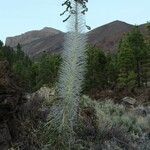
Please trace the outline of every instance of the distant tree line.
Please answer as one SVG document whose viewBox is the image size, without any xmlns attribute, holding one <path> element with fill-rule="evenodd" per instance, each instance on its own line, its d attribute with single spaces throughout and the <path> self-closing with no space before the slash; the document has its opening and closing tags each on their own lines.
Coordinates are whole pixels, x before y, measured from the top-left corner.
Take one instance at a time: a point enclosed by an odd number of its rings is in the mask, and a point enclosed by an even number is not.
<svg viewBox="0 0 150 150">
<path fill-rule="evenodd" d="M 4 60 L 6 59 L 9 63 L 13 72 L 15 73 L 20 80 L 23 88 L 30 92 L 34 91 L 38 89 L 45 84 L 45 85 L 49 86 L 53 86 L 56 81 L 57 76 L 58 68 L 60 64 L 61 60 L 59 55 L 49 55 L 45 54 L 39 58 L 35 60 L 30 59 L 27 55 L 23 52 L 20 44 L 17 45 L 16 50 L 14 50 L 10 47 L 6 46 L 3 46 L 3 44 L 0 40 L 0 60 Z"/>
<path fill-rule="evenodd" d="M 132 90 L 138 87 L 147 87 L 150 81 L 150 24 L 147 22 L 147 34 L 143 37 L 138 27 L 136 27 L 129 33 L 124 36 L 121 40 L 118 46 L 118 53 L 114 54 L 106 54 L 101 50 L 93 46 L 87 46 L 87 68 L 85 76 L 85 80 L 83 90 L 84 88 L 84 92 L 88 92 L 93 89 L 97 89 L 101 90 L 106 89 L 113 89 L 115 88 Z M 14 50 L 8 46 L 4 46 L 0 40 L 0 60 L 7 59 L 9 62 L 13 72 L 21 79 L 23 85 L 26 90 L 30 91 L 34 91 L 40 88 L 41 86 L 46 85 L 51 87 L 54 86 L 57 80 L 59 67 L 61 63 L 61 57 L 56 54 L 45 54 L 36 60 L 32 60 L 23 52 L 20 44 L 18 44 L 16 50 Z"/>
</svg>

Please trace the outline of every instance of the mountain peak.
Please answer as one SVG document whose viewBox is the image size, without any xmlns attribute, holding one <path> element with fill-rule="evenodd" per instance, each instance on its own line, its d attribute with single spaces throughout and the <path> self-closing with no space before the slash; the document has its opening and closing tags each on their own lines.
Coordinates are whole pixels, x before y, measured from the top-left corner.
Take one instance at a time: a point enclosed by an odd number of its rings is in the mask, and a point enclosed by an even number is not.
<svg viewBox="0 0 150 150">
<path fill-rule="evenodd" d="M 89 34 L 92 34 L 96 32 L 96 33 L 100 33 L 104 31 L 111 31 L 119 29 L 117 30 L 119 30 L 123 28 L 126 29 L 127 28 L 129 28 L 134 25 L 131 25 L 125 22 L 117 20 L 116 20 L 112 22 L 111 22 L 96 28 L 89 32 Z"/>
<path fill-rule="evenodd" d="M 14 37 L 10 37 L 6 38 L 6 42 L 5 44 L 10 46 L 13 47 L 15 47 L 19 42 L 22 45 L 24 45 L 36 40 L 37 40 L 51 36 L 61 33 L 62 33 L 62 32 L 56 29 L 48 27 L 44 27 L 43 29 L 39 30 L 35 30 L 26 32 L 20 35 L 18 35 Z"/>
<path fill-rule="evenodd" d="M 127 23 L 119 20 L 116 20 L 107 24 L 113 24 L 115 25 L 119 24 L 120 25 L 124 24 L 127 25 L 131 25 Z"/>
<path fill-rule="evenodd" d="M 62 31 L 55 29 L 51 27 L 45 27 L 42 29 L 38 31 L 48 31 L 53 32 L 51 31 L 60 32 Z"/>
<path fill-rule="evenodd" d="M 111 23 L 125 23 L 126 25 L 126 22 L 120 20 L 116 20 Z"/>
</svg>

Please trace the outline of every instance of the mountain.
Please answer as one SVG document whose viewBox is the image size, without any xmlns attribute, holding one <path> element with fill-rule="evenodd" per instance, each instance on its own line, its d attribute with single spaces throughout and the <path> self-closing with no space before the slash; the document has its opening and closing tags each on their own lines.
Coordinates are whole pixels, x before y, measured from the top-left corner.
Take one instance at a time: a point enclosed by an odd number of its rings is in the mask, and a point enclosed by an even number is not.
<svg viewBox="0 0 150 150">
<path fill-rule="evenodd" d="M 6 40 L 6 45 L 9 45 L 13 47 L 17 45 L 19 43 L 25 45 L 23 44 L 27 44 L 33 41 L 38 40 L 42 38 L 46 38 L 46 37 L 55 35 L 61 33 L 61 31 L 51 28 L 46 27 L 41 30 L 38 30 L 30 31 L 20 35 L 13 37 L 8 37 Z"/>
<path fill-rule="evenodd" d="M 12 37 L 8 37 L 6 40 L 6 46 L 10 46 L 15 48 L 18 43 L 20 43 L 25 53 L 32 57 L 36 57 L 40 55 L 44 52 L 50 53 L 51 52 L 61 52 L 63 49 L 63 45 L 65 33 L 55 29 L 47 27 L 43 29 L 38 31 L 31 31 L 18 36 Z M 134 26 L 121 21 L 116 21 L 112 22 L 94 29 L 87 33 L 88 37 L 88 43 L 92 45 L 96 46 L 100 48 L 106 53 L 114 53 L 117 51 L 117 47 L 120 40 L 124 35 L 132 30 Z M 140 29 L 145 35 L 145 25 L 140 25 Z"/>
<path fill-rule="evenodd" d="M 113 22 L 112 22 L 97 28 L 93 30 L 88 33 L 89 41 L 90 43 L 95 45 L 96 46 L 101 48 L 102 49 L 106 52 L 108 52 L 112 53 L 116 51 L 117 49 L 118 44 L 120 40 L 123 36 L 126 33 L 130 32 L 132 30 L 133 26 L 133 25 L 128 24 L 124 22 L 119 21 L 115 21 Z"/>
<path fill-rule="evenodd" d="M 36 52 L 41 51 L 42 51 L 44 47 L 45 45 L 45 43 L 43 47 L 43 45 L 42 42 L 46 40 L 47 38 L 48 40 L 50 36 L 51 37 L 61 34 L 60 35 L 64 33 L 60 31 L 53 28 L 46 27 L 41 30 L 38 30 L 30 31 L 20 35 L 12 37 L 7 37 L 6 40 L 5 45 L 15 48 L 19 42 L 21 44 L 24 51 L 31 56 L 34 55 L 36 55 Z M 51 46 L 51 42 L 49 40 L 48 45 L 49 45 L 48 47 Z M 45 48 L 47 49 L 47 47 Z"/>
</svg>

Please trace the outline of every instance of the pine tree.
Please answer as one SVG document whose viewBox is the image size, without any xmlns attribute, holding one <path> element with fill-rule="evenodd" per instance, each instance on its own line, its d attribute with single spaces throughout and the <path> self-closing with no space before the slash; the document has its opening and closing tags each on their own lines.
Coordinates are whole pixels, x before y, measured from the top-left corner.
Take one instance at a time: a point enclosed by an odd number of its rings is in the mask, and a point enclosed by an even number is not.
<svg viewBox="0 0 150 150">
<path fill-rule="evenodd" d="M 128 40 L 128 36 L 130 35 L 127 35 L 123 40 L 122 38 L 120 45 L 119 44 L 119 49 L 117 62 L 119 71 L 119 76 L 118 81 L 120 86 L 122 87 L 126 87 L 126 88 L 132 85 L 130 84 L 133 83 L 133 85 L 132 86 L 136 84 L 131 81 L 132 78 L 130 77 L 131 75 L 134 71 L 135 65 L 136 65 L 135 60 L 134 54 L 132 48 L 131 50 L 129 42 Z M 135 81 L 135 79 L 132 80 Z"/>
<path fill-rule="evenodd" d="M 143 36 L 140 31 L 138 27 L 135 27 L 131 32 L 124 37 L 121 42 L 119 46 L 118 62 L 118 66 L 120 70 L 120 74 L 122 74 L 123 78 L 120 75 L 120 79 L 123 81 L 123 79 L 128 79 L 124 81 L 129 81 L 128 78 L 128 76 L 132 76 L 131 75 L 131 73 L 134 78 L 136 75 L 136 79 L 135 80 L 138 87 L 140 87 L 142 84 L 143 69 L 142 65 L 145 59 L 147 59 L 147 52 L 146 47 Z M 130 78 L 130 79 L 134 79 L 131 77 Z"/>
<path fill-rule="evenodd" d="M 0 39 L 0 50 L 2 48 L 3 44 L 3 43 Z"/>
<path fill-rule="evenodd" d="M 18 60 L 22 60 L 23 59 L 25 55 L 20 44 L 18 42 L 16 49 L 16 58 L 14 59 Z"/>
<path fill-rule="evenodd" d="M 142 63 L 146 57 L 147 53 L 146 52 L 146 46 L 144 40 L 144 38 L 140 31 L 138 27 L 135 27 L 133 31 L 129 34 L 128 40 L 130 47 L 132 50 L 133 51 L 136 63 L 136 67 L 137 79 L 136 78 L 137 82 L 138 87 L 140 87 L 142 82 Z"/>
<path fill-rule="evenodd" d="M 149 21 L 146 25 L 147 33 L 145 38 L 146 48 L 146 53 L 147 51 L 146 57 L 143 61 L 142 65 L 143 69 L 143 82 L 147 88 L 148 84 L 149 81 L 150 83 L 150 25 Z"/>
<path fill-rule="evenodd" d="M 85 81 L 85 91 L 87 92 L 95 88 L 99 89 L 103 89 L 107 84 L 106 72 L 107 58 L 102 50 L 98 48 L 91 46 L 89 46 L 87 52 L 87 71 Z"/>
<path fill-rule="evenodd" d="M 113 54 L 108 55 L 110 54 L 106 55 L 107 57 L 106 73 L 105 77 L 107 77 L 107 87 L 111 89 L 114 89 L 117 85 L 118 73 L 119 73 L 117 65 L 117 55 L 115 54 L 111 55 Z"/>
<path fill-rule="evenodd" d="M 45 84 L 46 85 L 52 87 L 50 86 L 54 86 L 55 83 L 57 78 L 58 71 L 60 64 L 61 60 L 59 56 L 55 54 L 52 54 L 50 55 L 45 54 L 39 59 L 38 64 L 38 73 L 37 77 L 38 83 L 36 88 L 40 88 L 41 86 Z"/>
</svg>

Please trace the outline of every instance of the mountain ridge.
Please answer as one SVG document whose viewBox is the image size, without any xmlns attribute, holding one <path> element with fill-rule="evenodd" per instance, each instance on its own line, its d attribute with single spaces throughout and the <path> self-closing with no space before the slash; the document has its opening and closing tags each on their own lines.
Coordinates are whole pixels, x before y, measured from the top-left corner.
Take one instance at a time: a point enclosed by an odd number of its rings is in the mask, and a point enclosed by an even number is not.
<svg viewBox="0 0 150 150">
<path fill-rule="evenodd" d="M 61 33 L 62 31 L 49 27 L 44 27 L 43 29 L 39 30 L 34 30 L 23 33 L 19 35 L 17 35 L 13 37 L 7 37 L 6 40 L 5 44 L 11 46 L 11 47 L 15 47 L 18 43 L 22 44 L 22 45 L 38 39 L 50 36 Z"/>
<path fill-rule="evenodd" d="M 54 53 L 58 53 L 62 52 L 63 48 L 64 37 L 66 33 L 56 29 L 48 27 L 46 27 L 41 30 L 37 30 L 29 31 L 23 34 L 16 36 L 12 37 L 8 37 L 5 44 L 14 48 L 15 48 L 18 43 L 20 43 L 24 52 L 31 57 L 35 57 L 40 55 L 45 52 L 49 53 L 53 52 Z M 115 53 L 117 50 L 118 44 L 121 39 L 124 35 L 125 34 L 131 31 L 134 27 L 134 25 L 130 24 L 127 23 L 122 21 L 117 20 L 112 22 L 111 22 L 96 28 L 88 32 L 87 31 L 88 39 L 88 44 L 90 44 L 100 48 L 106 53 Z M 145 24 L 143 24 L 139 26 L 139 27 L 142 33 L 145 34 Z"/>
</svg>

